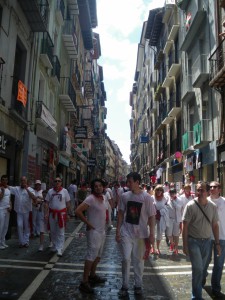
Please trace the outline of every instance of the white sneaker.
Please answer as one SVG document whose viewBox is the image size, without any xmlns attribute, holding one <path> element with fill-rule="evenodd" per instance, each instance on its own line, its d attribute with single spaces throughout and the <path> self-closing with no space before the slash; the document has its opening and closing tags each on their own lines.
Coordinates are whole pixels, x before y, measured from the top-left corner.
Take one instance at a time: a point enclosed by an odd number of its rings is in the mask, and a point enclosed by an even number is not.
<svg viewBox="0 0 225 300">
<path fill-rule="evenodd" d="M 52 248 L 53 247 L 53 243 L 51 241 L 48 247 L 48 248 Z"/>
<path fill-rule="evenodd" d="M 5 246 L 3 247 L 8 248 L 10 246 L 6 245 L 8 244 L 2 243 L 2 246 Z"/>
<path fill-rule="evenodd" d="M 58 250 L 57 251 L 57 255 L 58 257 L 62 257 L 62 250 L 60 249 Z"/>
<path fill-rule="evenodd" d="M 38 251 L 43 251 L 43 246 L 42 243 L 39 247 Z"/>
<path fill-rule="evenodd" d="M 4 250 L 6 248 L 2 245 L 0 245 L 0 250 Z"/>
</svg>

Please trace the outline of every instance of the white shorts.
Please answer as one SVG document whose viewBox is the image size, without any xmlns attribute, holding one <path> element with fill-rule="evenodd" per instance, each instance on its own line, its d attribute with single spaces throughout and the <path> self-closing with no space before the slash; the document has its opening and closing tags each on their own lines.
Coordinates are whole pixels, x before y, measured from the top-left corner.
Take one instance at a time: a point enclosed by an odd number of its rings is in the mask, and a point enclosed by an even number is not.
<svg viewBox="0 0 225 300">
<path fill-rule="evenodd" d="M 180 234 L 180 223 L 175 222 L 175 219 L 170 218 L 169 225 L 166 230 L 166 233 L 168 237 L 173 236 L 179 236 Z"/>
<path fill-rule="evenodd" d="M 105 241 L 105 233 L 100 233 L 97 231 L 92 229 L 86 232 L 87 240 L 87 254 L 85 258 L 86 260 L 93 261 L 98 257 L 101 257 L 101 253 L 102 254 Z"/>
</svg>

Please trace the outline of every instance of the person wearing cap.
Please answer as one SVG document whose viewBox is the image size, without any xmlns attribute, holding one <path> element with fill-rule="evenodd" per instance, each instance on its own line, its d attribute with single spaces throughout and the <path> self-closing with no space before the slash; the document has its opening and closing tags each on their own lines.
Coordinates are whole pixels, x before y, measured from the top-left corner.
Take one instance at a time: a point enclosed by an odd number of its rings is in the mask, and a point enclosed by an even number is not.
<svg viewBox="0 0 225 300">
<path fill-rule="evenodd" d="M 32 236 L 35 237 L 37 236 L 38 238 L 40 235 L 40 225 L 42 213 L 40 209 L 43 198 L 41 185 L 41 181 L 36 179 L 34 188 L 36 199 L 37 197 L 37 202 L 32 204 Z"/>
</svg>

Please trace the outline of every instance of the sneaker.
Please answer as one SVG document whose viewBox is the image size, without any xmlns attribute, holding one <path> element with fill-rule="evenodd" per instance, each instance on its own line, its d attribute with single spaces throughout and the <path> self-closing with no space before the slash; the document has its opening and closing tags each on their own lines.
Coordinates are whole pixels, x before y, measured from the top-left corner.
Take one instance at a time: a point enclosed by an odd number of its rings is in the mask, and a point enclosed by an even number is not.
<svg viewBox="0 0 225 300">
<path fill-rule="evenodd" d="M 79 290 L 83 292 L 88 294 L 92 294 L 94 293 L 94 289 L 91 287 L 90 286 L 88 282 L 81 282 L 79 286 Z"/>
<path fill-rule="evenodd" d="M 57 251 L 57 255 L 58 257 L 62 257 L 62 250 L 60 249 L 58 250 Z"/>
<path fill-rule="evenodd" d="M 225 294 L 224 294 L 219 291 L 212 290 L 212 294 L 213 300 L 214 298 L 217 299 L 225 299 Z"/>
<path fill-rule="evenodd" d="M 48 247 L 48 248 L 52 248 L 53 247 L 53 243 L 51 241 Z"/>
<path fill-rule="evenodd" d="M 8 244 L 2 243 L 2 246 L 5 246 L 3 247 L 8 248 L 10 246 L 6 245 Z"/>
<path fill-rule="evenodd" d="M 136 287 L 135 285 L 134 290 L 134 294 L 137 295 L 141 295 L 142 293 L 142 288 L 140 287 Z"/>
<path fill-rule="evenodd" d="M 2 245 L 0 245 L 0 250 L 4 250 L 6 248 Z"/>
<path fill-rule="evenodd" d="M 89 276 L 89 282 L 94 284 L 101 283 L 105 283 L 106 281 L 106 279 L 101 277 L 97 275 L 93 275 L 95 276 Z"/>
<path fill-rule="evenodd" d="M 42 243 L 39 247 L 38 251 L 43 251 L 43 246 Z"/>
<path fill-rule="evenodd" d="M 128 289 L 124 287 L 122 287 L 118 293 L 119 296 L 121 297 L 125 297 L 129 296 Z"/>
</svg>

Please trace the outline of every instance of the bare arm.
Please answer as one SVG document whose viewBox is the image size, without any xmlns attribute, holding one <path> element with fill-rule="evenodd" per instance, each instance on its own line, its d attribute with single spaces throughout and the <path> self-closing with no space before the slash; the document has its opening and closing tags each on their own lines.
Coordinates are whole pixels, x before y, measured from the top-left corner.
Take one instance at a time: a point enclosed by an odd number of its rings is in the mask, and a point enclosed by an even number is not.
<svg viewBox="0 0 225 300">
<path fill-rule="evenodd" d="M 119 242 L 120 242 L 121 238 L 120 234 L 120 230 L 124 217 L 124 212 L 121 210 L 118 211 L 117 219 L 117 223 L 116 236 L 116 241 Z"/>
<path fill-rule="evenodd" d="M 85 212 L 89 207 L 86 203 L 82 202 L 77 208 L 75 211 L 75 213 L 79 219 L 87 225 L 87 230 L 94 229 L 95 229 L 92 225 L 87 219 L 84 215 L 83 212 Z"/>
<path fill-rule="evenodd" d="M 149 238 L 150 242 L 153 246 L 155 238 L 155 215 L 154 215 L 148 218 L 148 224 L 150 229 L 150 233 Z"/>
<path fill-rule="evenodd" d="M 215 241 L 216 248 L 218 253 L 218 256 L 222 255 L 221 254 L 221 249 L 219 241 L 219 227 L 217 221 L 216 223 L 212 223 L 212 229 Z"/>
<path fill-rule="evenodd" d="M 183 252 L 186 256 L 187 255 L 189 254 L 188 249 L 188 223 L 187 221 L 183 221 L 182 237 L 183 241 Z"/>
</svg>

